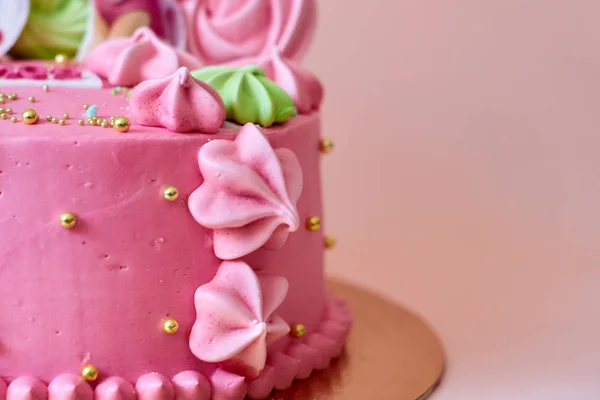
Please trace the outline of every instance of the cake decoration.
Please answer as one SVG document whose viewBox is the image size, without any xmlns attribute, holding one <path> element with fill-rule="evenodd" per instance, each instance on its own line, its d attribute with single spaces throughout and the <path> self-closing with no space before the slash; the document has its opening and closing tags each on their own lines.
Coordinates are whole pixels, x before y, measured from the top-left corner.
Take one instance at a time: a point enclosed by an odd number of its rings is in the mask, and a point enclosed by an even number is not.
<svg viewBox="0 0 600 400">
<path fill-rule="evenodd" d="M 306 327 L 302 324 L 292 324 L 290 328 L 290 333 L 293 337 L 297 338 L 301 338 L 305 336 L 306 332 Z"/>
<path fill-rule="evenodd" d="M 177 49 L 162 41 L 149 28 L 141 27 L 131 37 L 114 39 L 106 41 L 93 50 L 87 60 L 87 68 L 101 77 L 106 79 L 111 85 L 132 86 L 147 80 L 164 78 L 176 72 L 177 68 L 184 67 L 192 69 L 200 68 L 200 64 L 192 55 Z"/>
<path fill-rule="evenodd" d="M 96 117 L 97 115 L 97 105 L 92 105 L 85 107 L 84 105 L 85 113 L 85 117 L 89 119 L 89 118 Z"/>
<path fill-rule="evenodd" d="M 165 200 L 169 201 L 173 201 L 177 200 L 179 196 L 179 192 L 177 188 L 173 186 L 167 186 L 163 191 L 163 196 Z"/>
<path fill-rule="evenodd" d="M 211 387 L 207 378 L 203 375 L 195 371 L 184 371 L 177 374 L 172 378 L 172 382 L 175 392 L 175 400 L 211 400 Z"/>
<path fill-rule="evenodd" d="M 265 366 L 268 346 L 287 334 L 290 328 L 275 312 L 285 298 L 289 285 L 285 278 L 274 276 L 257 276 L 250 266 L 241 260 L 223 262 L 212 281 L 199 287 L 195 294 L 197 318 L 190 335 L 190 348 L 193 354 L 203 361 L 220 364 L 225 369 L 249 378 L 255 378 L 260 374 Z"/>
<path fill-rule="evenodd" d="M 164 375 L 157 373 L 149 373 L 141 376 L 136 383 L 135 388 L 138 400 L 159 400 L 174 399 L 175 392 L 172 384 Z"/>
<path fill-rule="evenodd" d="M 252 58 L 270 54 L 275 47 L 279 48 L 284 56 L 291 59 L 298 59 L 303 56 L 312 38 L 316 23 L 316 0 L 291 0 L 269 1 L 241 0 L 222 0 L 220 1 L 201 1 L 194 7 L 188 7 L 184 9 L 189 27 L 188 44 L 192 52 L 200 58 L 204 64 L 220 64 L 242 58 Z"/>
<path fill-rule="evenodd" d="M 62 226 L 63 227 L 69 229 L 74 228 L 77 223 L 77 218 L 73 213 L 69 212 L 65 212 L 60 215 L 60 222 Z"/>
<path fill-rule="evenodd" d="M 330 249 L 334 248 L 336 244 L 336 240 L 334 237 L 327 235 L 326 235 L 324 239 L 324 244 L 326 249 Z"/>
<path fill-rule="evenodd" d="M 271 57 L 264 60 L 258 64 L 264 71 L 267 77 L 272 80 L 288 93 L 300 114 L 307 114 L 311 112 L 319 110 L 323 97 L 323 87 L 316 77 L 298 65 L 295 61 L 288 59 L 282 57 L 279 50 L 275 48 Z"/>
<path fill-rule="evenodd" d="M 200 171 L 204 179 L 200 187 L 191 194 L 188 203 L 191 214 L 200 225 L 213 230 L 214 251 L 217 257 L 226 260 L 240 258 L 262 247 L 270 249 L 279 249 L 285 242 L 290 232 L 296 231 L 299 227 L 299 218 L 296 205 L 303 187 L 302 169 L 294 153 L 287 149 L 273 149 L 259 128 L 252 124 L 247 124 L 239 132 L 234 141 L 220 139 L 211 141 L 201 148 L 198 156 Z"/>
<path fill-rule="evenodd" d="M 314 217 L 309 217 L 306 222 L 306 227 L 309 231 L 314 232 L 318 231 L 320 229 L 321 225 L 321 219 L 316 216 L 312 216 Z"/>
<path fill-rule="evenodd" d="M 334 148 L 334 144 L 332 140 L 327 138 L 323 138 L 325 139 L 321 139 L 319 146 L 319 150 L 323 153 L 325 154 L 330 153 L 333 149 Z"/>
<path fill-rule="evenodd" d="M 172 318 L 168 318 L 163 321 L 163 331 L 168 334 L 174 334 L 178 331 L 179 327 L 179 325 L 178 321 Z"/>
<path fill-rule="evenodd" d="M 38 378 L 27 376 L 19 377 L 11 382 L 7 389 L 6 399 L 15 400 L 46 400 L 48 396 L 47 393 L 47 387 Z"/>
<path fill-rule="evenodd" d="M 84 366 L 83 367 L 81 371 L 81 377 L 85 380 L 89 382 L 95 381 L 98 377 L 99 373 L 98 369 L 93 365 L 92 364 L 88 364 Z"/>
<path fill-rule="evenodd" d="M 283 123 L 293 116 L 296 112 L 293 101 L 286 92 L 275 83 L 266 77 L 264 73 L 259 67 L 251 65 L 238 68 L 233 68 L 222 66 L 208 67 L 191 72 L 194 77 L 212 86 L 219 94 L 223 100 L 227 113 L 227 119 L 242 124 L 255 123 L 267 128 L 276 123 Z"/>
<path fill-rule="evenodd" d="M 94 392 L 87 382 L 80 377 L 74 374 L 61 374 L 52 380 L 48 386 L 48 400 L 93 400 L 94 396 Z"/>
<path fill-rule="evenodd" d="M 26 109 L 22 114 L 22 118 L 24 123 L 28 125 L 36 124 L 39 120 L 39 116 L 35 110 L 31 109 Z"/>
<path fill-rule="evenodd" d="M 125 133 L 129 131 L 130 127 L 130 122 L 128 118 L 123 116 L 119 116 L 114 119 L 114 123 L 113 126 L 116 131 L 120 133 Z"/>
<path fill-rule="evenodd" d="M 126 380 L 120 377 L 110 377 L 98 384 L 95 390 L 95 400 L 136 400 L 136 395 L 134 386 Z"/>
<path fill-rule="evenodd" d="M 227 371 L 221 368 L 217 368 L 209 377 L 211 383 L 213 400 L 243 400 L 247 392 L 247 385 L 244 377 Z"/>
</svg>

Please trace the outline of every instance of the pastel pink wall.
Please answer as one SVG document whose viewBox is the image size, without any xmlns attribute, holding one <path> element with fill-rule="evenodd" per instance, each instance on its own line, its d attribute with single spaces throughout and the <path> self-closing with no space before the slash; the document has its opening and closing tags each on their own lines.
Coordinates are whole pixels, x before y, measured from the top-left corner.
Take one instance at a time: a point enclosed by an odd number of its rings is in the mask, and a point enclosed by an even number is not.
<svg viewBox="0 0 600 400">
<path fill-rule="evenodd" d="M 320 28 L 307 64 L 326 83 L 327 99 L 324 108 L 325 131 L 338 146 L 324 161 L 327 227 L 340 243 L 328 257 L 329 272 L 379 291 L 424 315 L 440 333 L 448 352 L 448 375 L 435 399 L 600 399 L 600 152 L 600 2 L 596 0 L 465 0 L 443 1 L 402 0 L 320 1 Z"/>
</svg>

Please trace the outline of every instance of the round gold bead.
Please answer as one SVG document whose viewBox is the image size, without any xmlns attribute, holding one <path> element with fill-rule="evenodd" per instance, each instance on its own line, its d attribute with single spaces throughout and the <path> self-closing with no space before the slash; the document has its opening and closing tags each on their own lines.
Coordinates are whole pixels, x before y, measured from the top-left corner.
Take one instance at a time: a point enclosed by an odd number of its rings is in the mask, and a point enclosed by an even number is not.
<svg viewBox="0 0 600 400">
<path fill-rule="evenodd" d="M 12 116 L 14 117 L 11 117 L 11 121 L 14 123 L 18 122 L 18 118 L 16 116 Z"/>
<path fill-rule="evenodd" d="M 5 108 L 1 107 L 0 108 L 0 113 L 5 113 L 6 112 Z"/>
<path fill-rule="evenodd" d="M 69 57 L 64 54 L 57 54 L 55 57 L 55 63 L 59 65 L 64 66 L 68 65 L 70 61 Z"/>
<path fill-rule="evenodd" d="M 96 121 L 97 121 L 95 117 L 91 117 L 93 118 L 89 118 L 87 122 L 89 123 L 87 124 L 94 126 L 96 125 Z"/>
<path fill-rule="evenodd" d="M 111 126 L 110 125 L 109 121 L 105 120 L 102 120 L 101 125 L 103 128 L 107 128 Z"/>
<path fill-rule="evenodd" d="M 60 215 L 60 222 L 62 226 L 63 227 L 69 229 L 74 228 L 77 223 L 77 218 L 73 213 L 69 212 L 65 212 Z"/>
<path fill-rule="evenodd" d="M 79 119 L 78 122 L 79 125 L 83 126 L 85 123 L 86 122 L 82 119 Z"/>
<path fill-rule="evenodd" d="M 70 117 L 68 113 L 65 113 L 62 115 L 63 119 L 68 120 Z"/>
<path fill-rule="evenodd" d="M 332 140 L 327 138 L 323 138 L 325 139 L 321 139 L 319 147 L 321 153 L 329 153 L 333 150 L 334 146 L 334 144 Z"/>
<path fill-rule="evenodd" d="M 114 128 L 117 132 L 124 133 L 128 131 L 130 127 L 130 122 L 128 118 L 123 116 L 115 117 Z"/>
<path fill-rule="evenodd" d="M 57 124 L 58 124 L 59 121 L 58 118 L 54 117 L 52 117 L 51 122 Z"/>
<path fill-rule="evenodd" d="M 301 338 L 305 336 L 306 332 L 306 327 L 302 324 L 294 324 L 290 326 L 290 333 L 293 337 L 297 338 Z"/>
<path fill-rule="evenodd" d="M 0 100 L 0 104 L 5 104 L 6 101 L 4 97 L 1 97 Z"/>
<path fill-rule="evenodd" d="M 324 244 L 326 249 L 332 249 L 336 244 L 336 239 L 330 236 L 325 236 L 324 240 Z"/>
<path fill-rule="evenodd" d="M 176 320 L 172 318 L 168 318 L 163 321 L 163 331 L 166 333 L 171 335 L 176 333 L 177 332 L 179 328 L 179 324 Z"/>
<path fill-rule="evenodd" d="M 6 108 L 5 112 L 8 114 L 12 114 L 13 113 L 13 109 L 11 108 Z"/>
<path fill-rule="evenodd" d="M 65 124 L 66 126 L 66 120 L 64 119 L 60 119 L 59 122 L 59 124 L 64 126 Z"/>
<path fill-rule="evenodd" d="M 51 115 L 47 115 L 46 118 L 47 121 L 51 122 L 53 117 Z"/>
<path fill-rule="evenodd" d="M 49 92 L 50 89 L 48 85 L 46 84 L 42 86 L 43 91 L 45 92 Z"/>
<path fill-rule="evenodd" d="M 309 231 L 314 232 L 319 231 L 321 224 L 321 220 L 318 216 L 314 216 L 309 218 L 306 220 L 306 227 Z"/>
<path fill-rule="evenodd" d="M 35 110 L 31 109 L 26 109 L 22 114 L 22 118 L 24 123 L 28 125 L 36 124 L 39 120 L 39 116 Z"/>
<path fill-rule="evenodd" d="M 0 119 L 5 120 L 8 118 L 7 114 L 5 113 L 1 113 L 0 115 Z"/>
<path fill-rule="evenodd" d="M 95 381 L 98 377 L 99 373 L 97 368 L 94 365 L 88 364 L 82 368 L 81 373 L 81 377 L 86 381 L 90 382 Z"/>
<path fill-rule="evenodd" d="M 28 99 L 29 102 L 34 103 L 36 100 L 37 99 L 33 96 L 29 96 Z"/>
<path fill-rule="evenodd" d="M 177 188 L 173 186 L 169 186 L 164 189 L 163 194 L 165 200 L 170 201 L 176 201 L 179 196 L 179 192 Z"/>
<path fill-rule="evenodd" d="M 84 110 L 88 110 L 89 106 L 88 104 L 84 104 L 83 107 Z"/>
<path fill-rule="evenodd" d="M 13 101 L 17 99 L 18 99 L 18 95 L 15 93 L 8 93 L 6 97 L 9 99 L 7 100 Z"/>
</svg>

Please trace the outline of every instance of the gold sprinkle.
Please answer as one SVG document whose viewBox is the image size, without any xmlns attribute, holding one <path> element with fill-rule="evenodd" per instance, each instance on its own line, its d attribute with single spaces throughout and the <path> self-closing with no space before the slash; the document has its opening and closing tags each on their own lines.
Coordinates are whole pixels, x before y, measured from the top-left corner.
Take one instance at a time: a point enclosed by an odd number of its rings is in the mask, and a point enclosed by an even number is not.
<svg viewBox="0 0 600 400">
<path fill-rule="evenodd" d="M 13 113 L 13 109 L 11 108 L 7 108 L 6 111 L 7 114 L 11 114 Z"/>
<path fill-rule="evenodd" d="M 325 236 L 324 240 L 324 244 L 326 249 L 332 249 L 336 244 L 336 239 L 330 236 Z"/>
<path fill-rule="evenodd" d="M 46 118 L 47 121 L 51 122 L 53 117 L 51 115 L 47 115 Z"/>
<path fill-rule="evenodd" d="M 88 104 L 84 104 L 83 107 L 84 110 L 88 110 L 89 106 Z"/>
<path fill-rule="evenodd" d="M 178 322 L 174 319 L 172 318 L 168 318 L 163 321 L 163 331 L 168 334 L 174 334 L 178 331 L 179 327 L 179 326 Z"/>
<path fill-rule="evenodd" d="M 320 229 L 321 221 L 319 217 L 315 216 L 308 218 L 306 222 L 306 227 L 309 231 L 314 232 L 318 231 Z"/>
<path fill-rule="evenodd" d="M 16 116 L 12 116 L 14 117 L 11 117 L 11 121 L 14 123 L 18 122 L 18 118 Z"/>
<path fill-rule="evenodd" d="M 46 84 L 42 86 L 43 91 L 45 92 L 49 92 L 49 88 L 50 89 L 48 85 Z"/>
<path fill-rule="evenodd" d="M 102 120 L 101 125 L 103 128 L 107 128 L 111 126 L 110 125 L 108 121 L 106 120 Z"/>
<path fill-rule="evenodd" d="M 55 57 L 55 63 L 59 65 L 64 66 L 68 65 L 70 61 L 68 56 L 67 56 L 64 54 L 57 54 Z"/>
<path fill-rule="evenodd" d="M 179 196 L 179 192 L 177 188 L 173 186 L 168 186 L 164 189 L 163 194 L 163 196 L 165 200 L 170 201 L 176 201 Z"/>
<path fill-rule="evenodd" d="M 56 124 L 60 121 L 55 117 L 53 117 L 51 120 L 51 122 Z"/>
<path fill-rule="evenodd" d="M 1 98 L 0 99 L 0 104 L 5 104 L 5 102 L 6 102 L 4 97 L 3 97 Z"/>
<path fill-rule="evenodd" d="M 15 93 L 8 93 L 7 96 L 8 100 L 13 101 L 17 99 L 18 99 L 18 95 Z"/>
<path fill-rule="evenodd" d="M 7 114 L 5 113 L 1 113 L 0 115 L 0 119 L 5 120 L 7 119 Z"/>
<path fill-rule="evenodd" d="M 90 382 L 95 381 L 98 377 L 98 369 L 94 366 L 90 364 L 87 364 L 82 368 L 81 373 L 81 377 L 86 381 Z"/>
<path fill-rule="evenodd" d="M 79 119 L 78 122 L 79 125 L 83 126 L 85 123 L 86 122 L 82 119 Z"/>
<path fill-rule="evenodd" d="M 0 107 L 0 113 L 4 113 L 6 111 L 5 108 Z"/>
<path fill-rule="evenodd" d="M 332 140 L 331 139 L 323 138 L 325 139 L 321 139 L 319 148 L 321 152 L 322 153 L 327 154 L 325 153 L 330 153 L 333 149 L 334 148 L 334 144 Z"/>
<path fill-rule="evenodd" d="M 28 99 L 29 102 L 34 103 L 36 100 L 34 96 L 29 96 Z"/>
<path fill-rule="evenodd" d="M 74 228 L 77 223 L 77 218 L 73 213 L 69 212 L 64 212 L 64 213 L 60 215 L 60 222 L 62 226 L 63 227 L 69 229 Z"/>
<path fill-rule="evenodd" d="M 60 119 L 59 122 L 60 125 L 66 125 L 66 120 L 62 119 Z"/>
<path fill-rule="evenodd" d="M 115 118 L 114 128 L 117 132 L 124 133 L 128 131 L 130 127 L 130 122 L 128 118 L 123 116 L 120 116 Z"/>
<path fill-rule="evenodd" d="M 64 119 L 69 119 L 70 117 L 68 113 L 65 113 L 62 115 Z"/>
<path fill-rule="evenodd" d="M 290 333 L 293 337 L 300 338 L 304 337 L 306 333 L 306 329 L 304 325 L 302 324 L 294 324 L 290 326 Z"/>
</svg>

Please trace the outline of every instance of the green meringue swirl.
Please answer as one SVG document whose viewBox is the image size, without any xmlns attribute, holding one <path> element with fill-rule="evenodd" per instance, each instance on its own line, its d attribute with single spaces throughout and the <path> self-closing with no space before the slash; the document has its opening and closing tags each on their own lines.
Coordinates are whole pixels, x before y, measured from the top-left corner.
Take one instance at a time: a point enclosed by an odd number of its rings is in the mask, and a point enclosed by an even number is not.
<svg viewBox="0 0 600 400">
<path fill-rule="evenodd" d="M 63 54 L 71 58 L 75 56 L 86 32 L 89 17 L 91 10 L 91 2 L 87 0 L 31 0 L 31 7 L 29 17 L 26 25 L 18 40 L 10 51 L 10 55 L 16 58 L 37 59 L 52 59 L 58 54 Z"/>
<path fill-rule="evenodd" d="M 214 88 L 220 95 L 225 105 L 228 120 L 241 124 L 254 123 L 267 128 L 275 123 L 283 123 L 296 114 L 296 110 L 293 101 L 287 93 L 274 82 L 266 77 L 262 69 L 257 66 L 250 65 L 239 68 L 234 68 L 222 66 L 210 66 L 190 73 L 193 77 L 206 83 Z"/>
</svg>

